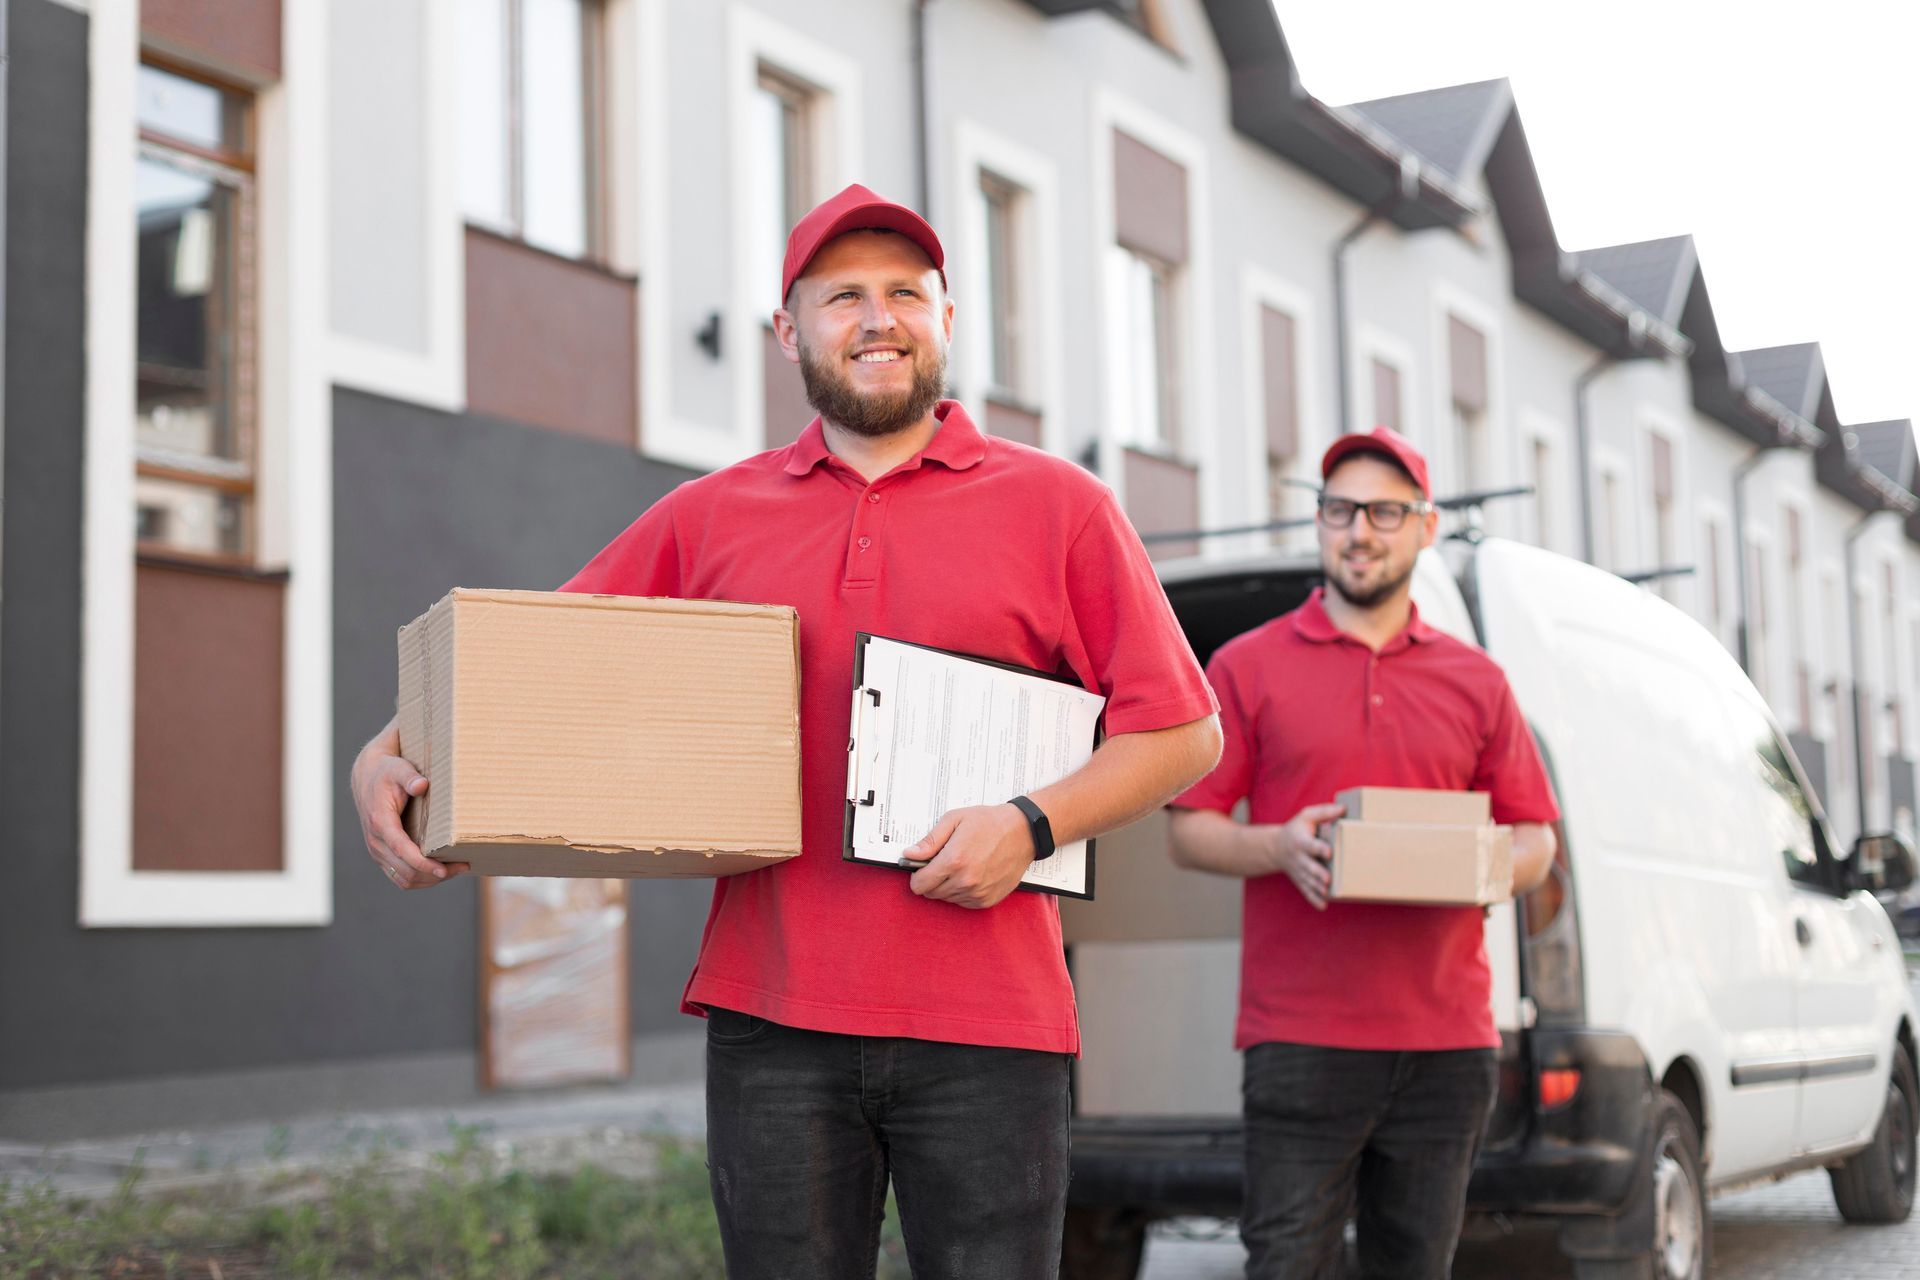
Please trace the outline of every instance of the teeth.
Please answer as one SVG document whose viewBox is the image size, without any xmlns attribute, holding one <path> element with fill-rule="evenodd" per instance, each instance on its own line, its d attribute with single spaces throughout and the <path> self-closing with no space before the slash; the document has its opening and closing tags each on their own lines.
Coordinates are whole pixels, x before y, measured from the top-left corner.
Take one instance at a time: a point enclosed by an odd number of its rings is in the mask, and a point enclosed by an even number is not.
<svg viewBox="0 0 1920 1280">
<path fill-rule="evenodd" d="M 892 362 L 901 358 L 900 353 L 888 351 L 889 352 L 874 352 L 861 354 L 855 357 L 858 362 L 873 363 Z"/>
</svg>

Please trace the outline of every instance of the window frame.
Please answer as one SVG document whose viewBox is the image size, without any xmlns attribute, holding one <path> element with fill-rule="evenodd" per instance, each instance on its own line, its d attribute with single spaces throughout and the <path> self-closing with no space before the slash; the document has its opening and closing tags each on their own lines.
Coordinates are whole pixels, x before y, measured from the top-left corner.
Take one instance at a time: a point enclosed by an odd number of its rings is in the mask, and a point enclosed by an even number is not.
<svg viewBox="0 0 1920 1280">
<path fill-rule="evenodd" d="M 161 538 L 144 538 L 135 524 L 136 556 L 245 571 L 256 567 L 259 557 L 259 406 L 261 398 L 257 154 L 259 130 L 257 96 L 253 88 L 143 47 L 138 64 L 240 99 L 241 147 L 209 148 L 139 122 L 136 97 L 134 160 L 162 164 L 227 188 L 235 195 L 237 236 L 225 256 L 233 274 L 232 291 L 234 315 L 223 330 L 235 354 L 223 394 L 233 433 L 234 458 L 203 457 L 141 446 L 136 426 L 133 456 L 135 483 L 142 479 L 202 488 L 240 502 L 238 551 L 195 549 Z M 137 333 L 134 370 L 136 416 L 140 405 Z M 136 273 L 134 302 L 137 316 L 139 283 Z"/>
</svg>

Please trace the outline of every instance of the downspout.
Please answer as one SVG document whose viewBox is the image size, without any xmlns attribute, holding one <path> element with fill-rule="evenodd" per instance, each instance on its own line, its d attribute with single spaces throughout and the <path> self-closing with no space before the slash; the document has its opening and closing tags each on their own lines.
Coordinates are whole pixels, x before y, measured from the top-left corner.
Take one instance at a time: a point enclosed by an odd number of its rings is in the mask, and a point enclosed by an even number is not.
<svg viewBox="0 0 1920 1280">
<path fill-rule="evenodd" d="M 1864 514 L 1849 530 L 1844 539 L 1844 563 L 1851 685 L 1850 703 L 1852 707 L 1854 755 L 1858 822 L 1856 837 L 1866 834 L 1868 801 L 1867 770 L 1869 766 L 1866 750 L 1862 692 L 1859 623 L 1857 615 L 1858 596 L 1854 551 L 1856 542 L 1879 511 L 1872 511 Z"/>
<path fill-rule="evenodd" d="M 1582 560 L 1589 564 L 1595 564 L 1590 427 L 1587 392 L 1590 384 L 1619 361 L 1620 357 L 1605 351 L 1577 376 L 1574 384 L 1575 438 Z"/>
<path fill-rule="evenodd" d="M 1335 385 L 1338 391 L 1338 417 L 1336 436 L 1357 429 L 1351 417 L 1353 393 L 1348 366 L 1350 348 L 1346 280 L 1346 254 L 1355 242 L 1377 222 L 1388 216 L 1402 203 L 1418 195 L 1421 162 L 1409 152 L 1401 156 L 1399 182 L 1395 190 L 1371 208 L 1336 241 L 1332 255 L 1333 301 L 1336 368 Z"/>
<path fill-rule="evenodd" d="M 928 0 L 915 0 L 911 19 L 916 142 L 917 211 L 924 217 L 931 218 L 930 197 L 929 84 L 926 35 Z"/>
<path fill-rule="evenodd" d="M 1752 677 L 1751 658 L 1749 590 L 1746 552 L 1747 538 L 1745 519 L 1745 484 L 1750 474 L 1760 466 L 1771 453 L 1788 446 L 1782 443 L 1760 446 L 1734 470 L 1732 481 L 1733 520 L 1734 529 L 1731 534 L 1736 562 L 1736 657 L 1743 671 Z"/>
</svg>

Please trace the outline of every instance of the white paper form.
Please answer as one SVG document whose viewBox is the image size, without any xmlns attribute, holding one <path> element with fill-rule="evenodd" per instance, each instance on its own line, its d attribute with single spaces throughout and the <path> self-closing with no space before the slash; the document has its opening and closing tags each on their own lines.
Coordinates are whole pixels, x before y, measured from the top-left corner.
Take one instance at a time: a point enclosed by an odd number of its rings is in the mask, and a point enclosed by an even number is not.
<svg viewBox="0 0 1920 1280">
<path fill-rule="evenodd" d="M 1053 783 L 1086 763 L 1093 751 L 1104 698 L 1070 684 L 975 659 L 879 637 L 863 636 L 850 742 L 846 856 L 852 860 L 899 867 L 902 851 L 927 833 L 943 813 L 961 806 L 1001 803 Z M 1077 896 L 1091 896 L 1091 849 L 1085 841 L 1060 846 L 1052 857 L 1035 863 L 1023 878 L 1023 886 Z"/>
</svg>

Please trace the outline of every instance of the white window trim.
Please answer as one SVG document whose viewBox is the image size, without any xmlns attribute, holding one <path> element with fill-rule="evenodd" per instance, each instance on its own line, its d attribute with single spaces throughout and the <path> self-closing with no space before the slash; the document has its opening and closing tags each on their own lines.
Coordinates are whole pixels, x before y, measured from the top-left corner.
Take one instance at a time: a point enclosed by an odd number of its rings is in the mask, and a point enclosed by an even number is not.
<svg viewBox="0 0 1920 1280">
<path fill-rule="evenodd" d="M 1457 317 L 1480 333 L 1486 346 L 1487 405 L 1482 418 L 1491 474 L 1483 478 L 1489 487 L 1502 487 L 1516 474 L 1516 459 L 1511 452 L 1519 437 L 1507 427 L 1504 331 L 1499 312 L 1479 298 L 1444 279 L 1435 280 L 1430 289 L 1431 349 L 1435 354 L 1430 411 L 1436 427 L 1434 435 L 1446 438 L 1428 457 L 1444 456 L 1449 474 L 1461 476 L 1461 459 L 1454 457 L 1449 317 Z M 1514 528 L 1518 523 L 1497 504 L 1487 509 L 1489 527 Z"/>
<path fill-rule="evenodd" d="M 422 95 L 426 169 L 421 175 L 426 294 L 426 346 L 423 352 L 402 348 L 328 330 L 325 336 L 329 377 L 335 383 L 456 413 L 466 408 L 465 223 L 458 200 L 457 0 L 425 0 L 422 25 L 425 50 Z M 311 60 L 287 41 L 289 64 L 296 51 Z M 325 35 L 324 13 L 316 27 Z M 331 74 L 322 64 L 320 74 Z"/>
<path fill-rule="evenodd" d="M 1601 514 L 1606 508 L 1606 478 L 1611 475 L 1616 483 L 1616 491 L 1622 499 L 1619 505 L 1611 510 L 1614 562 L 1602 566 L 1609 572 L 1618 574 L 1624 567 L 1629 573 L 1637 566 L 1639 540 L 1636 516 L 1640 510 L 1632 491 L 1633 466 L 1631 457 L 1615 448 L 1596 444 L 1592 446 L 1592 472 L 1595 543 L 1594 552 L 1597 559 L 1603 559 L 1605 522 Z"/>
<path fill-rule="evenodd" d="M 1212 230 L 1207 153 L 1199 140 L 1153 111 L 1100 85 L 1090 97 L 1090 180 L 1092 184 L 1092 242 L 1096 251 L 1095 310 L 1106 317 L 1102 333 L 1097 469 L 1125 508 L 1124 450 L 1134 437 L 1127 373 L 1128 344 L 1124 308 L 1117 305 L 1120 292 L 1113 163 L 1114 131 L 1122 131 L 1181 165 L 1186 171 L 1189 248 L 1174 306 L 1180 328 L 1182 459 L 1198 468 L 1197 507 L 1202 528 L 1215 523 L 1215 513 L 1232 509 L 1241 499 L 1225 487 L 1235 482 L 1215 464 L 1218 447 L 1214 382 L 1217 370 L 1203 365 L 1202 353 L 1213 351 Z M 1231 539 L 1206 539 L 1200 547 L 1203 555 L 1226 554 Z"/>
<path fill-rule="evenodd" d="M 1395 369 L 1400 377 L 1401 408 L 1401 431 L 1424 455 L 1431 456 L 1433 449 L 1424 415 L 1417 410 L 1422 392 L 1414 346 L 1393 334 L 1368 322 L 1355 323 L 1348 375 L 1355 394 L 1351 397 L 1349 433 L 1369 431 L 1378 426 L 1370 363 L 1377 360 Z"/>
<path fill-rule="evenodd" d="M 322 0 L 286 0 L 283 13 L 284 78 L 256 98 L 259 139 L 262 503 L 284 504 L 285 559 L 291 575 L 285 599 L 284 870 L 277 872 L 137 872 L 132 869 L 134 637 L 133 367 L 136 349 L 134 236 L 134 74 L 140 53 L 136 5 L 121 0 L 96 5 L 90 25 L 86 463 L 84 471 L 79 920 L 84 927 L 322 925 L 331 923 L 332 811 L 331 559 L 332 465 L 327 350 L 326 120 L 327 22 Z"/>
<path fill-rule="evenodd" d="M 1777 640 L 1784 604 L 1777 550 L 1772 531 L 1750 515 L 1738 551 L 1740 571 L 1746 583 L 1748 651 L 1750 665 L 1757 658 L 1765 661 L 1750 674 L 1778 721 L 1786 721 L 1775 702 L 1783 688 L 1790 688 L 1791 671 L 1782 668 L 1783 647 Z M 1755 616 L 1763 592 L 1766 605 L 1764 635 Z"/>
<path fill-rule="evenodd" d="M 1518 438 L 1525 455 L 1517 473 L 1516 485 L 1530 485 L 1533 481 L 1532 456 L 1535 443 L 1547 444 L 1554 464 L 1554 477 L 1558 482 L 1547 495 L 1536 493 L 1529 499 L 1522 499 L 1536 509 L 1546 549 L 1563 555 L 1572 541 L 1568 528 L 1569 500 L 1576 498 L 1577 479 L 1569 444 L 1571 433 L 1563 421 L 1528 405 L 1520 410 Z M 1543 503 L 1546 496 L 1556 497 L 1560 505 L 1550 508 Z"/>
<path fill-rule="evenodd" d="M 1051 158 L 995 133 L 968 117 L 959 117 L 953 124 L 953 179 L 943 223 L 958 230 L 958 252 L 950 254 L 949 284 L 956 297 L 956 335 L 952 363 L 953 382 L 962 400 L 983 416 L 991 379 L 987 228 L 979 192 L 981 171 L 987 170 L 1021 187 L 1024 210 L 1018 235 L 1026 255 L 1022 263 L 1022 355 L 1040 370 L 1022 390 L 1041 417 L 1041 443 L 1049 452 L 1064 455 L 1070 447 L 1065 410 L 1065 357 L 1061 299 L 1061 267 L 1058 170 Z"/>
<path fill-rule="evenodd" d="M 761 229 L 750 199 L 760 178 L 754 161 L 752 109 L 763 66 L 771 67 L 817 90 L 813 189 L 823 199 L 862 177 L 862 83 L 859 63 L 839 51 L 740 3 L 729 9 L 728 55 L 733 263 L 732 304 L 724 322 L 726 360 L 733 362 L 731 422 L 701 425 L 675 419 L 648 433 L 648 453 L 693 467 L 715 469 L 764 450 L 762 331 L 777 304 L 777 281 L 749 279 L 746 265 L 763 260 L 754 242 Z"/>
<path fill-rule="evenodd" d="M 1319 376 L 1320 362 L 1314 358 L 1317 320 L 1311 293 L 1263 267 L 1248 263 L 1241 268 L 1242 392 L 1246 436 L 1247 490 L 1242 500 L 1247 503 L 1248 524 L 1272 519 L 1269 503 L 1269 458 L 1266 439 L 1267 385 L 1265 376 L 1262 309 L 1267 307 L 1288 315 L 1293 322 L 1297 447 L 1287 478 L 1319 483 L 1318 462 L 1332 440 L 1318 425 L 1327 422 Z M 1252 555 L 1271 546 L 1267 534 L 1248 535 L 1235 550 Z"/>
<path fill-rule="evenodd" d="M 1692 510 L 1688 440 L 1683 424 L 1657 409 L 1642 406 L 1634 435 L 1637 524 L 1643 529 L 1640 571 L 1686 564 L 1693 538 L 1690 523 Z M 1657 516 L 1653 493 L 1653 441 L 1656 434 L 1666 439 L 1671 447 L 1674 545 L 1671 550 L 1671 564 L 1661 563 Z M 1665 599 L 1658 580 L 1646 584 Z M 1676 582 L 1673 594 L 1675 601 L 1685 594 Z"/>
<path fill-rule="evenodd" d="M 1826 620 L 1828 603 L 1837 603 L 1839 613 L 1821 625 L 1819 643 L 1820 661 L 1816 666 L 1816 724 L 1818 733 L 1831 749 L 1837 746 L 1843 723 L 1835 714 L 1831 699 L 1826 692 L 1828 685 L 1852 685 L 1845 610 L 1847 606 L 1844 561 L 1837 556 L 1819 560 L 1816 579 L 1819 601 L 1813 616 Z M 1851 757 L 1851 747 L 1849 742 L 1843 746 Z"/>
</svg>

